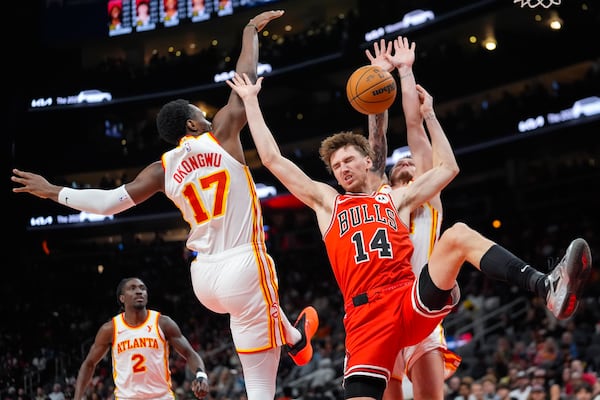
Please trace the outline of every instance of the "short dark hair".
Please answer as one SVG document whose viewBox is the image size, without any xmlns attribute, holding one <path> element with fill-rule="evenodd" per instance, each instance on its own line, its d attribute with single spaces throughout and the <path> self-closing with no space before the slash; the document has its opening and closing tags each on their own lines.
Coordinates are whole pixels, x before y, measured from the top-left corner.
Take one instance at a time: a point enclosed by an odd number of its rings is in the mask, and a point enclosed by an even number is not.
<svg viewBox="0 0 600 400">
<path fill-rule="evenodd" d="M 130 277 L 126 278 L 123 278 L 119 283 L 116 290 L 116 294 L 117 302 L 121 310 L 124 310 L 124 304 L 121 302 L 120 297 L 123 293 L 124 288 L 126 285 L 128 281 L 135 279 L 141 279 L 137 277 Z"/>
<path fill-rule="evenodd" d="M 160 137 L 167 142 L 174 145 L 178 144 L 181 138 L 187 134 L 186 123 L 188 119 L 194 119 L 193 111 L 188 100 L 178 99 L 169 102 L 162 106 L 157 116 L 156 121 L 157 129 Z"/>
</svg>

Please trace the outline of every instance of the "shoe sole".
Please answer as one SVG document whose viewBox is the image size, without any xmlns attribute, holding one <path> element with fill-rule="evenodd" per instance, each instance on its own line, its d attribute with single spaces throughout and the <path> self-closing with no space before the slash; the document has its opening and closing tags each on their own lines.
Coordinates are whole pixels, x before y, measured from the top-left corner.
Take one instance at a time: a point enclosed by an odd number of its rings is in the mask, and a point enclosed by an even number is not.
<svg viewBox="0 0 600 400">
<path fill-rule="evenodd" d="M 311 341 L 317 330 L 319 323 L 318 314 L 313 306 L 307 306 L 298 317 L 293 327 L 297 327 L 298 323 L 304 318 L 305 323 L 304 330 L 306 345 L 293 356 L 289 351 L 288 353 L 296 365 L 302 366 L 308 363 L 312 358 L 313 354 L 313 350 Z M 311 324 L 309 321 L 316 322 Z"/>
<path fill-rule="evenodd" d="M 589 246 L 585 240 L 579 238 L 573 241 L 567 250 L 567 259 L 565 263 L 565 270 L 566 276 L 560 277 L 567 280 L 567 291 L 565 295 L 564 300 L 560 302 L 561 306 L 559 312 L 555 314 L 558 319 L 566 319 L 573 315 L 578 306 L 580 296 L 586 283 L 591 271 L 591 254 Z"/>
</svg>

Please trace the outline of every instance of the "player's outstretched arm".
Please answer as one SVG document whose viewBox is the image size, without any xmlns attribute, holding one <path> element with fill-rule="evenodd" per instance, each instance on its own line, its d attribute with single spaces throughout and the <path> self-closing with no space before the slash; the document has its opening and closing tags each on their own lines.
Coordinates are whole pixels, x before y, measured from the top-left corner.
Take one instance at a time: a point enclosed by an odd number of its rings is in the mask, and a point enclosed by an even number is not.
<svg viewBox="0 0 600 400">
<path fill-rule="evenodd" d="M 12 181 L 22 186 L 12 188 L 14 193 L 29 193 L 38 197 L 51 200 L 76 210 L 103 215 L 110 215 L 118 213 L 130 208 L 146 200 L 157 192 L 164 190 L 164 171 L 160 161 L 156 161 L 145 168 L 130 182 L 113 189 L 76 189 L 52 184 L 41 175 L 17 169 L 13 169 Z"/>
<path fill-rule="evenodd" d="M 212 121 L 213 131 L 219 141 L 227 151 L 231 153 L 237 160 L 244 160 L 243 149 L 239 137 L 240 132 L 245 125 L 247 121 L 243 103 L 235 91 L 232 90 L 228 99 L 228 103 L 216 113 Z M 236 64 L 236 73 L 242 74 L 245 73 L 255 82 L 257 77 L 257 70 L 259 51 L 258 33 L 271 21 L 280 17 L 284 14 L 284 10 L 273 10 L 263 12 L 250 19 L 248 23 L 243 27 L 241 51 Z"/>
<path fill-rule="evenodd" d="M 397 69 L 399 75 L 403 110 L 406 122 L 407 134 L 407 143 L 410 149 L 412 158 L 416 168 L 415 177 L 420 175 L 432 167 L 432 160 L 431 145 L 424 128 L 422 115 L 419 111 L 420 104 L 419 97 L 416 88 L 416 81 L 413 70 L 413 66 L 416 59 L 416 44 L 409 41 L 406 37 L 398 36 L 394 41 L 394 55 L 391 57 L 386 56 Z"/>
<path fill-rule="evenodd" d="M 326 184 L 312 180 L 296 165 L 291 161 L 283 156 L 270 130 L 267 126 L 260 108 L 257 95 L 261 88 L 263 77 L 259 77 L 256 83 L 252 83 L 249 77 L 236 74 L 232 80 L 228 80 L 227 84 L 241 96 L 245 106 L 250 130 L 260 158 L 263 165 L 273 173 L 288 190 L 304 203 L 318 213 L 325 210 L 333 204 L 333 198 L 337 195 L 337 191 L 332 187 Z"/>
</svg>

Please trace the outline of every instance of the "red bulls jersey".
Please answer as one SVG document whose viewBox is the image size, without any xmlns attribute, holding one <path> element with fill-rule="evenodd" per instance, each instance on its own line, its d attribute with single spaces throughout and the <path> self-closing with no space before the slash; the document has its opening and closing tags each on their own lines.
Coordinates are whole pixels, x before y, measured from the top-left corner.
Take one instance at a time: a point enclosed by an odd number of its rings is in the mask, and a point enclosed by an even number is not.
<svg viewBox="0 0 600 400">
<path fill-rule="evenodd" d="M 337 196 L 330 225 L 324 235 L 324 239 L 330 263 L 346 304 L 355 296 L 371 289 L 414 278 L 410 261 L 413 249 L 408 229 L 400 220 L 391 198 L 388 193 L 375 193 L 371 194 L 346 194 Z"/>
</svg>

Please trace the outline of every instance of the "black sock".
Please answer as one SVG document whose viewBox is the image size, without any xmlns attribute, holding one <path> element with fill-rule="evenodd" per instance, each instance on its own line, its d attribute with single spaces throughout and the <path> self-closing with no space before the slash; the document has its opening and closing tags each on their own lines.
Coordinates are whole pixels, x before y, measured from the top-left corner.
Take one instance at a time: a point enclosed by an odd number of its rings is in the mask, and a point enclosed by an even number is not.
<svg viewBox="0 0 600 400">
<path fill-rule="evenodd" d="M 546 283 L 546 274 L 540 272 L 501 246 L 495 244 L 484 254 L 480 262 L 481 271 L 488 276 L 494 279 L 510 283 L 534 293 L 545 299 L 548 290 Z"/>
</svg>

